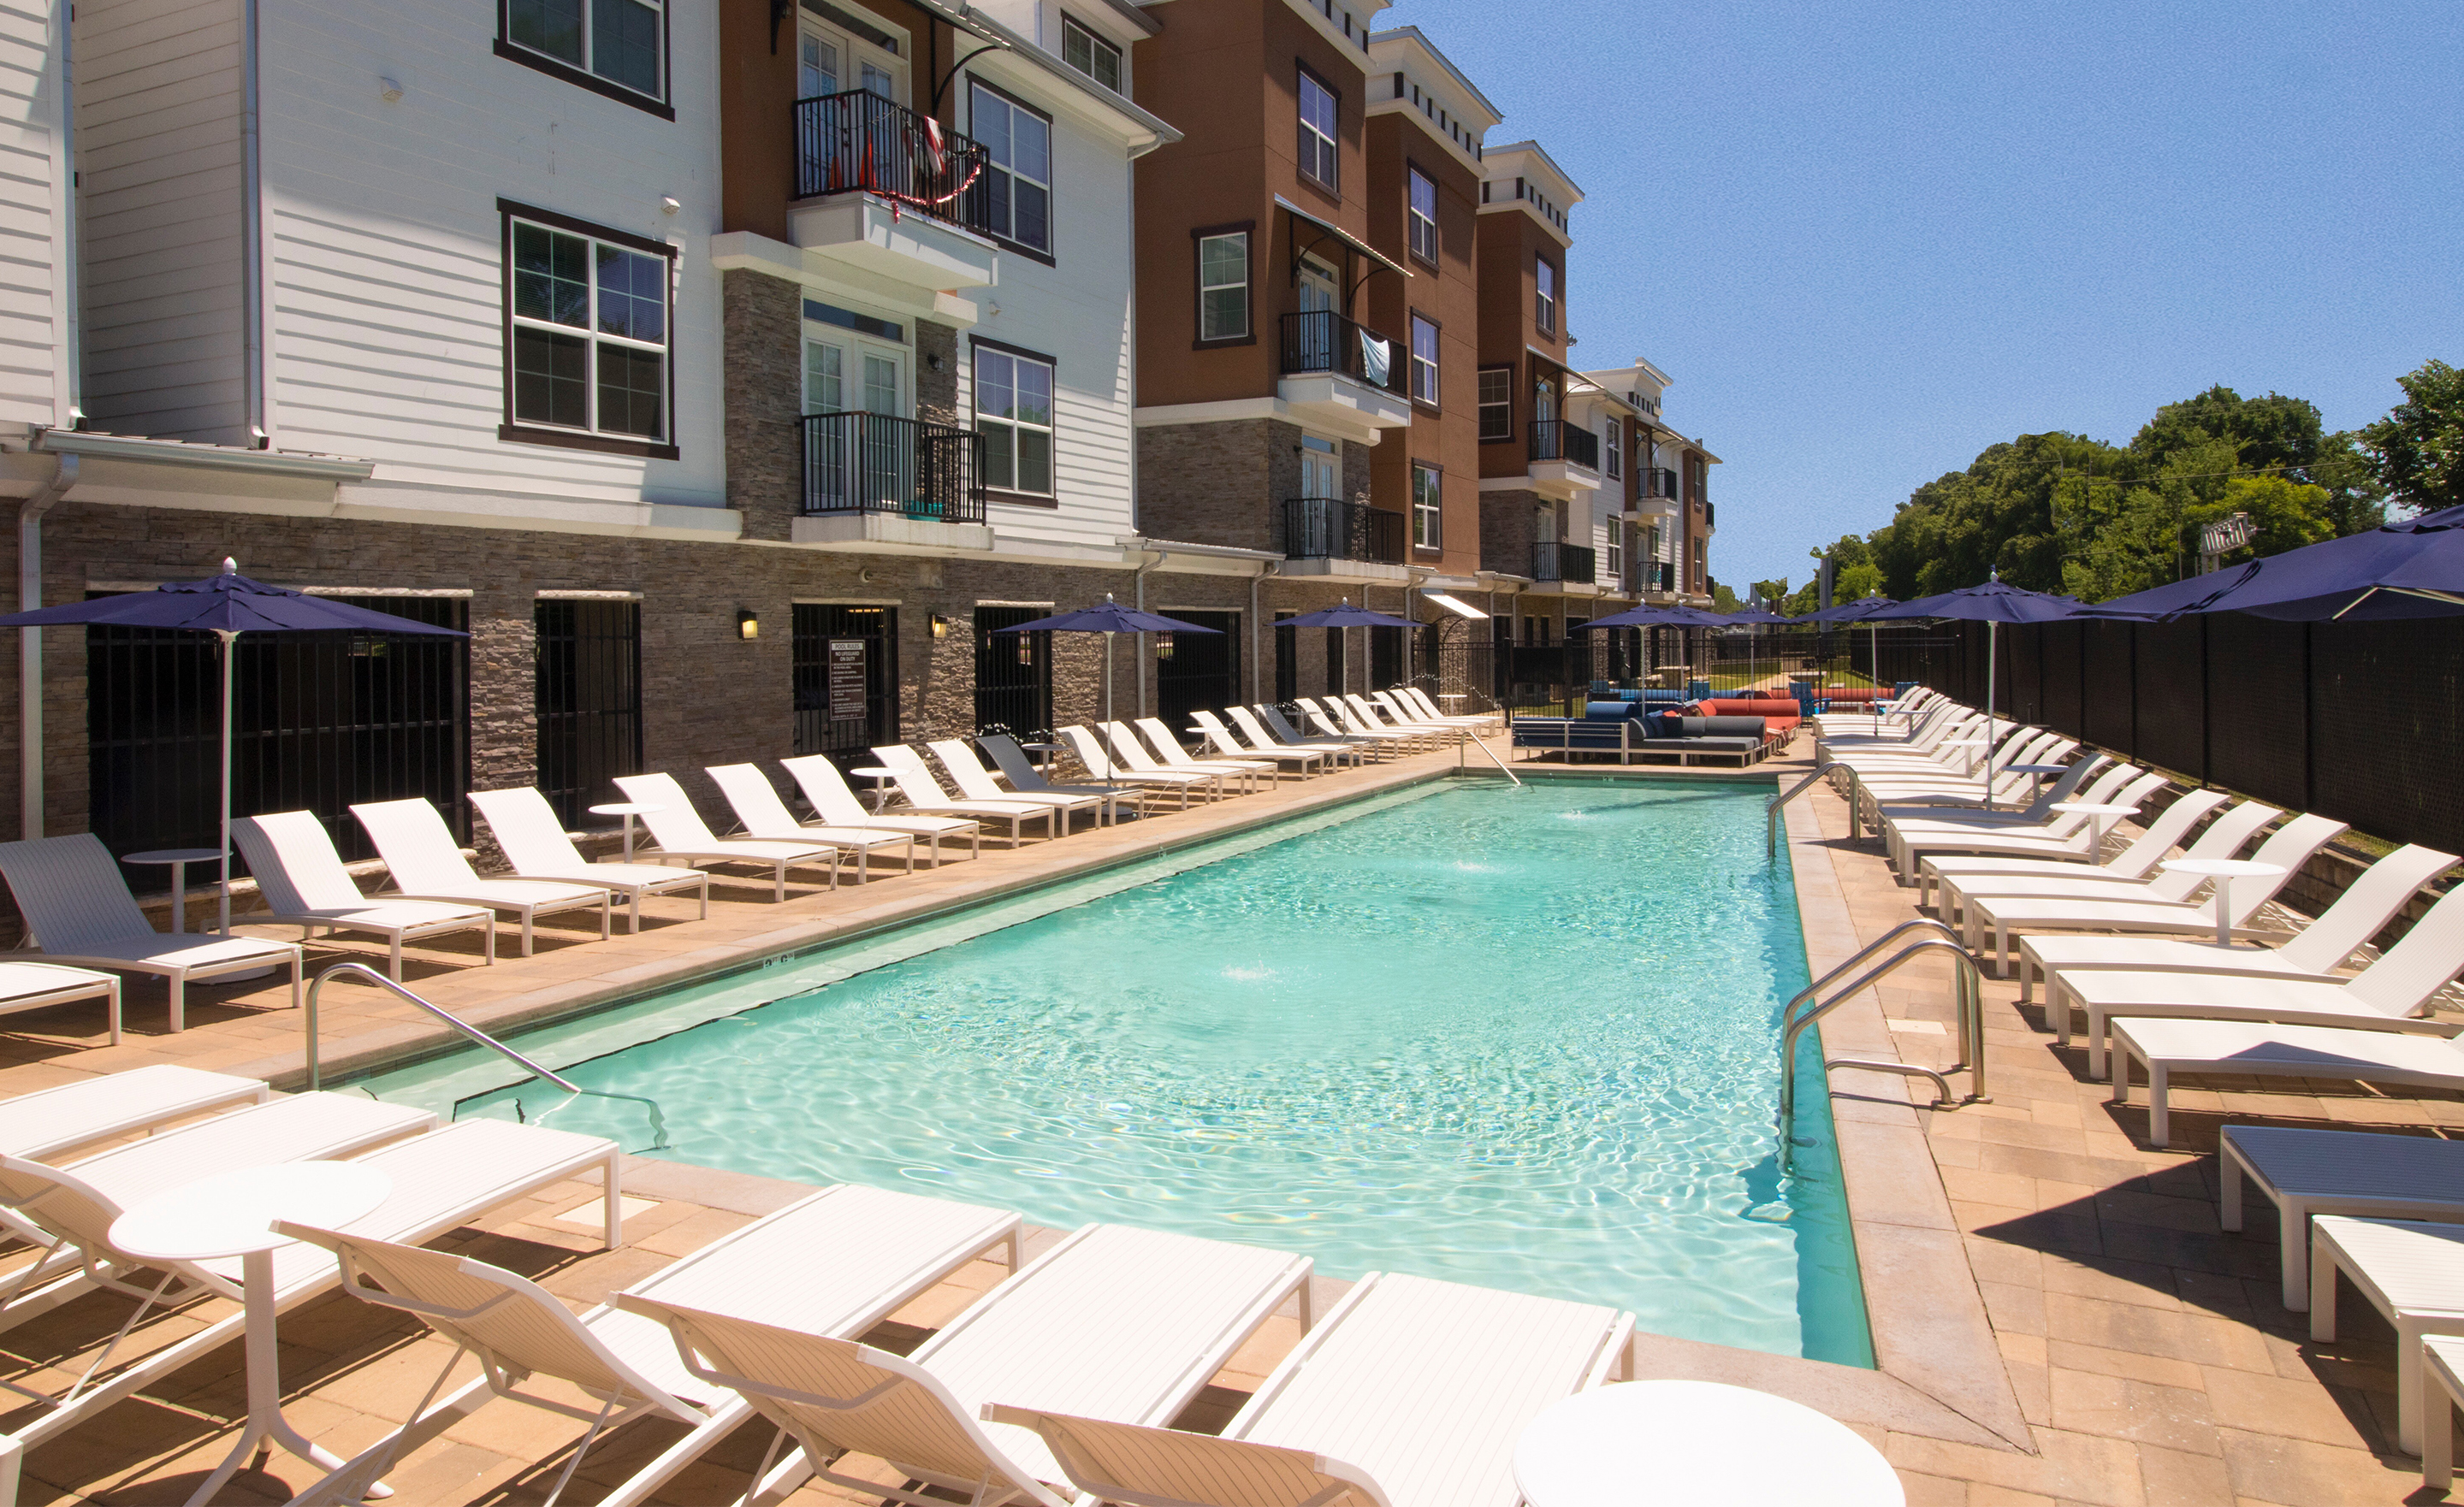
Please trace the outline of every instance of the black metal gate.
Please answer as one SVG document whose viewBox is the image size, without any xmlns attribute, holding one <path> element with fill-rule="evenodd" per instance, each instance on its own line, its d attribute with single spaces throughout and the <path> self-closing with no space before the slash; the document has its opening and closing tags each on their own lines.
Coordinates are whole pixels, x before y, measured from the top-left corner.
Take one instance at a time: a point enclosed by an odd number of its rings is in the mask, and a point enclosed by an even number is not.
<svg viewBox="0 0 2464 1507">
<path fill-rule="evenodd" d="M 1279 706 L 1289 706 L 1299 693 L 1298 681 L 1298 629 L 1284 627 L 1283 621 L 1298 615 L 1290 612 L 1279 612 L 1273 639 L 1275 649 L 1274 683 L 1274 701 Z"/>
<path fill-rule="evenodd" d="M 1390 689 L 1402 679 L 1403 639 L 1407 629 L 1373 626 L 1367 630 L 1369 639 L 1369 687 L 1372 690 Z"/>
<path fill-rule="evenodd" d="M 241 636 L 234 648 L 233 816 L 299 809 L 315 812 L 346 859 L 368 858 L 373 850 L 347 808 L 353 803 L 421 797 L 435 801 L 458 833 L 467 833 L 468 741 L 468 640 L 316 633 Z M 89 826 L 115 854 L 164 847 L 215 846 L 219 807 L 221 672 L 218 640 L 202 633 L 95 626 L 87 628 Z M 467 628 L 464 598 L 335 598 L 433 625 Z M 162 888 L 165 871 L 152 866 L 128 871 L 140 891 Z"/>
<path fill-rule="evenodd" d="M 568 828 L 610 824 L 612 819 L 589 817 L 588 806 L 623 799 L 611 781 L 642 770 L 640 603 L 630 601 L 551 599 L 536 602 L 535 699 L 537 729 L 537 783 Z"/>
<path fill-rule="evenodd" d="M 1349 645 L 1344 628 L 1329 628 L 1325 630 L 1326 640 L 1326 664 L 1324 690 L 1325 694 L 1343 694 L 1349 691 L 1350 678 Z"/>
<path fill-rule="evenodd" d="M 1027 633 L 1001 633 L 997 631 L 1050 615 L 1049 608 L 979 606 L 975 611 L 976 644 L 975 713 L 978 732 L 1003 732 L 1030 739 L 1053 730 L 1051 634 L 1047 629 Z"/>
<path fill-rule="evenodd" d="M 901 740 L 896 608 L 888 606 L 796 603 L 793 610 L 791 653 L 795 715 L 794 747 L 797 754 L 826 754 L 843 769 L 874 763 L 869 749 Z M 829 679 L 834 644 L 846 680 L 834 699 Z M 862 673 L 861 711 L 854 705 L 852 678 L 859 660 Z"/>
<path fill-rule="evenodd" d="M 1156 663 L 1158 716 L 1177 734 L 1190 725 L 1190 714 L 1197 710 L 1221 709 L 1240 700 L 1240 651 L 1241 613 L 1182 611 L 1168 614 L 1193 625 L 1219 630 L 1209 634 L 1172 633 L 1152 635 Z"/>
</svg>

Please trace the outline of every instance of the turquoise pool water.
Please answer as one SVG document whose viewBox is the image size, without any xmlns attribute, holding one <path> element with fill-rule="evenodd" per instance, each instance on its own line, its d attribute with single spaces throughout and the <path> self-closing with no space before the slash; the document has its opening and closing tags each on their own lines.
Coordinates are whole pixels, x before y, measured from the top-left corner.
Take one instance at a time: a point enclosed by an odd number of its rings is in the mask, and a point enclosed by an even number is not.
<svg viewBox="0 0 2464 1507">
<path fill-rule="evenodd" d="M 1307 1252 L 1331 1276 L 1395 1270 L 1630 1307 L 1647 1331 L 1854 1364 L 1872 1362 L 1825 1104 L 1814 1095 L 1793 1175 L 1776 1163 L 1777 1008 L 1806 978 L 1793 886 L 1762 852 L 1764 784 L 1534 781 L 1520 791 L 1485 781 L 1444 782 L 891 936 L 683 990 L 517 1041 L 591 1088 L 655 1097 L 665 1108 L 675 1160 L 805 1181 L 864 1181 L 1013 1208 L 1048 1226 L 1107 1219 Z M 472 1114 L 536 1114 L 564 1096 L 509 1084 L 501 1060 L 461 1055 L 361 1085 Z M 583 1098 L 553 1122 L 647 1143 L 639 1108 Z"/>
</svg>

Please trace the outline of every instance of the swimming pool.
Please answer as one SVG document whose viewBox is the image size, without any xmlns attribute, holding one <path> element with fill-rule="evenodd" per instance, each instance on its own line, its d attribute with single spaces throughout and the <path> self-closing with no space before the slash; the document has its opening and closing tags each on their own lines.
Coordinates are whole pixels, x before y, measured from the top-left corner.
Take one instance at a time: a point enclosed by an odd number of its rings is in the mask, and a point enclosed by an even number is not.
<svg viewBox="0 0 2464 1507">
<path fill-rule="evenodd" d="M 1643 1330 L 1850 1364 L 1873 1364 L 1826 1104 L 1812 1096 L 1793 1173 L 1776 1162 L 1777 1009 L 1807 978 L 1787 860 L 1762 854 L 1765 782 L 1546 780 L 1517 790 L 1488 781 L 1444 780 L 688 989 L 517 1038 L 517 1044 L 591 1088 L 657 1098 L 677 1161 L 812 1182 L 861 1181 L 1013 1208 L 1048 1226 L 1108 1219 L 1306 1252 L 1331 1277 L 1395 1270 L 1633 1308 Z M 564 1096 L 511 1084 L 501 1059 L 462 1053 L 357 1085 L 467 1115 L 534 1113 Z M 639 1108 L 583 1098 L 553 1122 L 645 1144 Z M 1799 1068 L 1819 1075 L 1819 1044 L 1808 1036 Z"/>
</svg>

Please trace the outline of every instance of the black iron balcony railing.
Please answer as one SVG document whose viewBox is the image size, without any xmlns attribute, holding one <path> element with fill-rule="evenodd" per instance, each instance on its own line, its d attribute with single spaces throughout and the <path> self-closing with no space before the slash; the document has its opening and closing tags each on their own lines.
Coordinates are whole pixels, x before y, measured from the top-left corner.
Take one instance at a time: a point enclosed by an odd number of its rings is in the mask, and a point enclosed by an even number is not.
<svg viewBox="0 0 2464 1507">
<path fill-rule="evenodd" d="M 1595 550 L 1592 547 L 1539 540 L 1533 547 L 1533 578 L 1538 580 L 1587 582 L 1596 579 Z"/>
<path fill-rule="evenodd" d="M 1657 498 L 1675 501 L 1679 498 L 1677 471 L 1668 469 L 1647 468 L 1641 473 L 1640 494 L 1647 498 Z"/>
<path fill-rule="evenodd" d="M 1283 315 L 1281 373 L 1288 375 L 1332 372 L 1401 396 L 1405 393 L 1406 355 L 1399 344 L 1330 310 Z"/>
<path fill-rule="evenodd" d="M 1706 527 L 1716 527 L 1716 513 L 1715 505 L 1706 498 L 1703 504 L 1705 515 L 1705 522 Z"/>
<path fill-rule="evenodd" d="M 1534 461 L 1562 461 L 1596 471 L 1599 466 L 1599 448 L 1596 433 L 1564 420 L 1536 420 L 1529 426 L 1530 443 L 1530 459 Z"/>
<path fill-rule="evenodd" d="M 985 147 L 967 137 L 941 129 L 937 145 L 925 117 L 872 93 L 859 90 L 800 99 L 792 106 L 796 149 L 795 196 L 800 199 L 867 191 L 898 203 L 904 210 L 980 232 L 987 231 L 992 188 Z"/>
<path fill-rule="evenodd" d="M 1675 566 L 1672 562 L 1648 562 L 1641 568 L 1641 586 L 1645 591 L 1673 592 L 1677 589 Z"/>
<path fill-rule="evenodd" d="M 1287 498 L 1283 505 L 1284 546 L 1287 559 L 1327 558 L 1398 565 L 1404 561 L 1404 515 L 1336 498 Z"/>
<path fill-rule="evenodd" d="M 985 518 L 982 436 L 969 429 L 867 412 L 810 414 L 802 420 L 806 513 L 889 513 L 913 519 L 960 524 L 981 524 Z"/>
</svg>

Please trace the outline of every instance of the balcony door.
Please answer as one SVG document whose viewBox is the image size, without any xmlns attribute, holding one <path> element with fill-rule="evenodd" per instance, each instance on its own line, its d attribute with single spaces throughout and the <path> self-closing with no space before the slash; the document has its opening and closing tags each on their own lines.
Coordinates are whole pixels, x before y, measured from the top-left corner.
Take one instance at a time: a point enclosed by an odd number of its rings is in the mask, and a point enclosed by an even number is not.
<svg viewBox="0 0 2464 1507">
<path fill-rule="evenodd" d="M 1309 498 L 1342 499 L 1340 442 L 1304 434 L 1301 450 L 1302 495 Z"/>
<path fill-rule="evenodd" d="M 1301 371 L 1333 370 L 1340 286 L 1333 271 L 1312 257 L 1304 257 L 1295 275 L 1296 309 L 1307 317 L 1300 321 L 1298 350 Z"/>
<path fill-rule="evenodd" d="M 900 101 L 905 69 L 899 57 L 903 40 L 886 31 L 874 37 L 859 38 L 842 30 L 819 24 L 807 13 L 799 39 L 798 96 L 802 98 L 820 98 L 858 89 L 895 102 Z"/>
<path fill-rule="evenodd" d="M 840 421 L 808 426 L 813 504 L 819 512 L 862 508 L 903 507 L 914 499 L 915 456 L 912 431 L 905 420 L 904 350 L 807 321 L 803 352 L 804 413 L 846 415 Z"/>
</svg>

